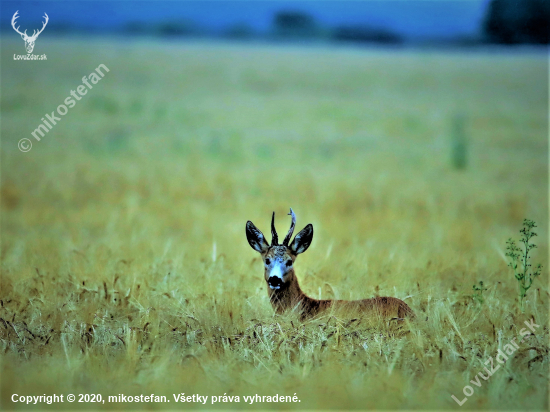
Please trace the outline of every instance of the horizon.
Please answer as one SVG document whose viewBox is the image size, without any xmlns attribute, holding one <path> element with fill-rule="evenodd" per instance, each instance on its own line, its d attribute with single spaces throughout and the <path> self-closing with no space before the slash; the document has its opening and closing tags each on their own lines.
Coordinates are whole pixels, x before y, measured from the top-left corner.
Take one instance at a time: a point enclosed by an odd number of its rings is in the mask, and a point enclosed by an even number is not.
<svg viewBox="0 0 550 412">
<path fill-rule="evenodd" d="M 311 2 L 307 1 L 231 1 L 141 2 L 129 4 L 124 1 L 107 2 L 103 1 L 80 2 L 38 1 L 22 3 L 10 1 L 2 3 L 1 8 L 3 17 L 1 25 L 3 29 L 11 28 L 11 17 L 18 9 L 20 17 L 18 21 L 22 27 L 32 28 L 39 25 L 43 15 L 47 13 L 50 19 L 50 24 L 73 31 L 79 25 L 85 29 L 108 31 L 123 29 L 129 24 L 154 24 L 169 22 L 189 22 L 207 31 L 218 32 L 240 25 L 248 27 L 259 34 L 265 34 L 270 31 L 275 13 L 282 11 L 296 11 L 306 13 L 312 16 L 320 27 L 328 29 L 340 26 L 363 26 L 388 30 L 409 39 L 426 37 L 445 38 L 478 35 L 489 0 L 452 0 L 441 2 L 412 0 L 405 2 L 400 0 L 338 1 Z"/>
</svg>

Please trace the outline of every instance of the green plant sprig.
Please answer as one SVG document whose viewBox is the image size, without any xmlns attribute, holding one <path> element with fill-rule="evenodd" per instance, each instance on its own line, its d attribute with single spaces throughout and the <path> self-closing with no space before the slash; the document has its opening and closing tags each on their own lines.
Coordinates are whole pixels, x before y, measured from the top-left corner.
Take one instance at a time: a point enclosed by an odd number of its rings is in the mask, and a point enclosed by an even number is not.
<svg viewBox="0 0 550 412">
<path fill-rule="evenodd" d="M 516 242 L 511 238 L 508 239 L 506 248 L 507 250 L 506 256 L 511 260 L 508 265 L 513 271 L 519 287 L 519 299 L 522 313 L 524 309 L 524 300 L 527 292 L 532 285 L 535 278 L 541 274 L 542 269 L 542 265 L 538 264 L 534 270 L 529 262 L 531 258 L 530 252 L 537 247 L 535 243 L 530 243 L 531 239 L 537 235 L 533 230 L 536 226 L 535 222 L 524 218 L 523 227 L 520 231 L 521 237 L 519 242 L 523 244 L 523 248 L 516 245 Z"/>
<path fill-rule="evenodd" d="M 473 299 L 478 301 L 481 305 L 484 301 L 483 296 L 483 291 L 489 290 L 487 289 L 489 288 L 484 287 L 484 283 L 483 281 L 479 281 L 479 285 L 474 284 L 472 288 L 474 290 L 474 294 L 472 296 Z"/>
</svg>

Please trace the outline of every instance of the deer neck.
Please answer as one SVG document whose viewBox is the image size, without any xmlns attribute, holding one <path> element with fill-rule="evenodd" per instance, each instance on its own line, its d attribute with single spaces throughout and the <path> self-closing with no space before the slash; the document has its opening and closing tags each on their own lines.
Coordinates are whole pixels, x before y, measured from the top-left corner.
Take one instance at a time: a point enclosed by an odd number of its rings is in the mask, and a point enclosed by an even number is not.
<svg viewBox="0 0 550 412">
<path fill-rule="evenodd" d="M 299 285 L 298 281 L 294 272 L 292 272 L 291 281 L 286 284 L 280 289 L 274 289 L 268 288 L 269 295 L 271 303 L 277 313 L 282 313 L 288 310 L 291 310 L 300 305 L 299 309 L 303 305 L 304 301 L 310 299 L 304 294 Z"/>
</svg>

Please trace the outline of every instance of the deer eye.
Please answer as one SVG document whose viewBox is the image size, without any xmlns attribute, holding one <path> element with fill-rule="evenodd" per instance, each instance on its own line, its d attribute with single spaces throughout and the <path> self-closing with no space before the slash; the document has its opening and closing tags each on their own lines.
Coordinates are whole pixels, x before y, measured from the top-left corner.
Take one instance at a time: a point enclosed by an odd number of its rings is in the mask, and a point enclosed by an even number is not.
<svg viewBox="0 0 550 412">
<path fill-rule="evenodd" d="M 265 262 L 266 265 L 269 265 L 271 263 L 270 259 L 266 259 Z"/>
<path fill-rule="evenodd" d="M 292 265 L 292 260 L 290 259 L 286 261 L 286 266 L 288 267 Z"/>
</svg>

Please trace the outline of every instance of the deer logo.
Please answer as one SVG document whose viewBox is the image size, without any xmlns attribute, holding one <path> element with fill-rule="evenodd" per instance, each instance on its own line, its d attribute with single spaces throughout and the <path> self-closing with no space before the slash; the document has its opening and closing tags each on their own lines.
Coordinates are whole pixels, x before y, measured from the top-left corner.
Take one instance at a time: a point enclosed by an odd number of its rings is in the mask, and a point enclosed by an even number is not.
<svg viewBox="0 0 550 412">
<path fill-rule="evenodd" d="M 313 317 L 329 309 L 342 310 L 346 312 L 369 317 L 379 317 L 383 319 L 393 319 L 402 320 L 406 317 L 413 318 L 415 314 L 406 303 L 399 299 L 391 297 L 379 297 L 354 301 L 336 300 L 318 300 L 307 296 L 300 288 L 294 269 L 294 264 L 298 255 L 305 252 L 311 244 L 313 236 L 313 226 L 309 224 L 297 234 L 291 243 L 292 236 L 296 222 L 296 216 L 291 208 L 289 214 L 292 219 L 290 228 L 282 244 L 278 244 L 278 237 L 275 227 L 275 212 L 273 212 L 271 224 L 272 239 L 271 246 L 266 240 L 262 232 L 249 220 L 246 224 L 246 234 L 248 242 L 253 249 L 261 254 L 264 265 L 264 274 L 267 284 L 270 301 L 276 313 L 283 313 L 289 310 L 297 310 L 300 314 L 302 319 Z"/>
<path fill-rule="evenodd" d="M 11 23 L 14 30 L 21 35 L 22 38 L 25 42 L 25 47 L 29 55 L 33 51 L 35 44 L 36 39 L 46 26 L 49 20 L 49 16 L 45 13 L 43 26 L 38 32 L 35 30 L 33 31 L 33 35 L 29 36 L 24 32 L 19 31 L 19 26 L 17 27 L 15 26 L 17 18 L 19 18 L 17 10 L 16 13 L 13 15 Z"/>
</svg>

